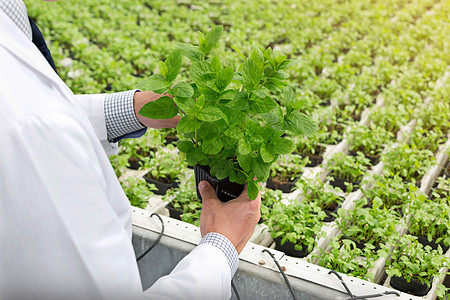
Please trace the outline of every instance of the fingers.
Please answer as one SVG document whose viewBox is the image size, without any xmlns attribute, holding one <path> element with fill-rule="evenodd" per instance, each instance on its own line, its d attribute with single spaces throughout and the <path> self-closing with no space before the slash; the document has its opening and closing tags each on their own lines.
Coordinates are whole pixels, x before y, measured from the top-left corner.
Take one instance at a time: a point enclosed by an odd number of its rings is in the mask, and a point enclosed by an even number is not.
<svg viewBox="0 0 450 300">
<path fill-rule="evenodd" d="M 209 199 L 215 199 L 218 201 L 219 201 L 216 195 L 216 193 L 213 187 L 206 181 L 201 181 L 198 186 L 200 193 L 202 197 L 203 201 L 205 201 Z"/>
</svg>

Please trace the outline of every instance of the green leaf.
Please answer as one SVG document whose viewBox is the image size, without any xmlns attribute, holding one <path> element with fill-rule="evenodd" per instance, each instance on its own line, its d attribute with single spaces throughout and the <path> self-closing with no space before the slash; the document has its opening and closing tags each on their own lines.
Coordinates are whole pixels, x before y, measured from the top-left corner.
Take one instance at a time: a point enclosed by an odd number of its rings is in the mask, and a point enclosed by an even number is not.
<svg viewBox="0 0 450 300">
<path fill-rule="evenodd" d="M 283 90 L 284 102 L 287 109 L 287 112 L 288 114 L 292 112 L 293 108 L 294 105 L 296 101 L 294 91 L 289 87 L 284 87 Z"/>
<path fill-rule="evenodd" d="M 159 62 L 159 66 L 160 72 L 163 77 L 167 79 L 168 68 L 166 64 L 164 62 L 160 61 Z"/>
<path fill-rule="evenodd" d="M 178 107 L 180 109 L 184 112 L 189 115 L 195 115 L 196 111 L 197 112 L 196 108 L 196 104 L 194 100 L 192 98 L 188 98 L 176 97 L 174 100 L 174 101 Z"/>
<path fill-rule="evenodd" d="M 216 73 L 212 70 L 210 65 L 206 62 L 202 61 L 195 61 L 197 62 L 193 62 L 189 75 L 192 80 L 196 83 L 198 87 L 203 86 L 209 86 L 213 84 L 216 77 Z"/>
<path fill-rule="evenodd" d="M 267 113 L 271 111 L 276 108 L 278 104 L 275 100 L 270 97 L 263 98 L 265 99 L 258 98 L 250 100 L 250 110 L 251 112 L 262 113 Z"/>
<path fill-rule="evenodd" d="M 269 96 L 269 90 L 267 88 L 263 87 L 260 88 L 253 91 L 253 93 L 259 98 L 265 98 Z"/>
<path fill-rule="evenodd" d="M 180 50 L 182 55 L 186 56 L 188 58 L 192 61 L 197 61 L 201 60 L 202 53 L 199 49 L 199 48 L 190 44 L 184 43 L 180 43 L 176 45 Z"/>
<path fill-rule="evenodd" d="M 178 123 L 177 128 L 177 132 L 182 134 L 191 132 L 195 132 L 195 130 L 197 130 L 201 127 L 201 123 L 197 120 L 192 117 L 193 116 L 185 115 Z"/>
<path fill-rule="evenodd" d="M 289 154 L 296 150 L 296 145 L 290 140 L 280 137 L 274 136 L 271 140 L 271 144 L 273 149 L 276 154 Z"/>
<path fill-rule="evenodd" d="M 232 100 L 226 104 L 229 107 L 233 109 L 240 110 L 245 110 L 249 108 L 248 93 L 246 92 L 237 92 Z"/>
<path fill-rule="evenodd" d="M 193 87 L 189 84 L 185 82 L 180 82 L 178 83 L 170 89 L 169 93 L 173 96 L 177 97 L 188 98 L 192 97 L 194 95 L 194 91 Z"/>
<path fill-rule="evenodd" d="M 262 77 L 262 69 L 258 67 L 258 65 L 251 59 L 249 58 L 244 62 L 243 67 L 243 83 L 246 89 L 250 90 L 254 90 L 256 88 L 260 81 Z"/>
<path fill-rule="evenodd" d="M 256 182 L 252 180 L 248 180 L 248 184 L 247 189 L 248 196 L 251 200 L 255 200 L 257 198 L 259 191 L 259 186 Z"/>
<path fill-rule="evenodd" d="M 208 107 L 203 108 L 197 115 L 197 118 L 203 121 L 210 122 L 216 121 L 221 119 L 223 118 L 223 114 L 221 110 L 219 108 L 212 106 Z"/>
<path fill-rule="evenodd" d="M 207 53 L 211 51 L 214 46 L 216 45 L 220 38 L 222 34 L 223 30 L 223 26 L 219 25 L 212 28 L 206 35 L 203 41 L 201 41 L 200 45 L 200 49 L 203 53 Z"/>
<path fill-rule="evenodd" d="M 153 119 L 168 119 L 173 117 L 177 115 L 179 109 L 175 105 L 173 99 L 167 96 L 164 96 L 154 101 L 150 102 L 146 104 L 139 110 L 139 114 L 145 117 Z"/>
<path fill-rule="evenodd" d="M 222 66 L 220 60 L 217 56 L 214 56 L 211 60 L 211 69 L 217 74 L 222 70 Z"/>
<path fill-rule="evenodd" d="M 181 68 L 182 61 L 181 50 L 177 49 L 169 55 L 165 61 L 165 65 L 166 65 L 168 70 L 167 72 L 166 79 L 171 82 L 175 79 L 179 72 Z"/>
<path fill-rule="evenodd" d="M 275 153 L 273 153 L 269 147 L 264 143 L 262 144 L 261 145 L 260 150 L 261 158 L 262 158 L 264 162 L 269 163 L 273 161 L 275 157 Z"/>
<path fill-rule="evenodd" d="M 263 161 L 259 161 L 259 159 L 257 160 L 253 160 L 253 170 L 258 180 L 258 181 L 262 182 L 267 181 L 268 177 L 269 177 L 270 169 L 271 164 L 264 163 Z"/>
<path fill-rule="evenodd" d="M 181 141 L 177 144 L 177 148 L 178 148 L 180 152 L 186 153 L 190 151 L 190 150 L 194 148 L 194 144 L 190 141 Z"/>
<path fill-rule="evenodd" d="M 207 154 L 213 155 L 219 153 L 222 148 L 222 143 L 220 139 L 216 138 L 211 138 L 213 139 L 204 140 L 202 144 L 202 151 Z"/>
<path fill-rule="evenodd" d="M 315 133 L 318 129 L 317 124 L 308 116 L 304 114 L 297 111 L 295 111 L 290 114 L 285 116 L 284 123 L 284 125 L 286 129 L 295 133 L 302 134 L 306 134 L 304 135 L 310 136 Z"/>
<path fill-rule="evenodd" d="M 238 153 L 242 155 L 246 155 L 250 153 L 252 150 L 252 148 L 249 142 L 245 138 L 241 138 L 238 143 Z"/>
<path fill-rule="evenodd" d="M 239 164 L 243 171 L 248 172 L 251 170 L 252 162 L 252 156 L 250 155 L 240 155 L 239 152 L 237 156 L 238 162 Z"/>
<path fill-rule="evenodd" d="M 240 128 L 236 126 L 233 126 L 224 131 L 224 134 L 229 137 L 234 139 L 238 139 L 238 140 L 243 138 L 244 137 L 244 133 L 243 132 Z"/>
<path fill-rule="evenodd" d="M 217 81 L 217 87 L 221 92 L 225 90 L 225 89 L 229 84 L 232 81 L 234 72 L 232 67 L 229 67 L 222 69 L 218 75 L 217 78 L 216 83 Z"/>
<path fill-rule="evenodd" d="M 152 91 L 156 93 L 162 93 L 166 91 L 167 91 L 170 86 L 170 82 L 167 81 L 162 75 L 158 74 L 155 74 L 137 84 L 137 88 L 146 91 Z"/>
</svg>

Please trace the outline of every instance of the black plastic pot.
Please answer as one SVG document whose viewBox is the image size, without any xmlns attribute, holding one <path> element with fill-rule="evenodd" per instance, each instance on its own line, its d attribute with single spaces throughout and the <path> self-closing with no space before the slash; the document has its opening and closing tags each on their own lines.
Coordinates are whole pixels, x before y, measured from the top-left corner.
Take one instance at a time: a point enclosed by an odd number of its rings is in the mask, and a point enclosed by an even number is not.
<svg viewBox="0 0 450 300">
<path fill-rule="evenodd" d="M 333 180 L 330 181 L 330 185 L 331 185 L 334 187 L 338 187 L 345 191 L 347 190 L 347 185 L 346 187 L 345 183 L 349 183 L 353 185 L 353 190 L 351 191 L 355 191 L 359 188 L 361 181 L 353 181 L 347 180 L 337 177 L 333 177 Z"/>
<path fill-rule="evenodd" d="M 367 243 L 363 242 L 357 242 L 352 238 L 348 237 L 344 235 L 341 238 L 341 240 L 344 240 L 345 239 L 353 241 L 356 245 L 357 248 L 363 250 L 365 248 L 365 244 Z M 374 251 L 378 251 L 380 248 L 379 246 L 375 246 Z"/>
<path fill-rule="evenodd" d="M 174 144 L 179 140 L 179 138 L 175 136 L 166 136 L 164 139 L 164 143 L 165 145 Z"/>
<path fill-rule="evenodd" d="M 431 288 L 431 284 L 429 288 L 427 285 L 413 279 L 408 283 L 407 280 L 402 277 L 398 277 L 394 276 L 391 279 L 390 284 L 392 287 L 400 291 L 411 294 L 417 296 L 422 296 L 426 295 Z"/>
<path fill-rule="evenodd" d="M 310 161 L 306 166 L 307 167 L 315 167 L 321 164 L 323 160 L 323 156 L 321 155 L 312 155 L 298 154 L 302 156 L 302 158 L 308 157 Z"/>
<path fill-rule="evenodd" d="M 373 155 L 365 154 L 364 152 L 364 155 L 370 162 L 372 166 L 374 166 L 378 163 L 380 159 L 380 155 Z M 357 156 L 357 152 L 353 151 L 349 151 L 349 154 L 353 156 Z"/>
<path fill-rule="evenodd" d="M 153 184 L 155 185 L 157 189 L 157 190 L 153 192 L 158 195 L 165 195 L 167 191 L 168 190 L 172 188 L 177 188 L 179 185 L 179 183 L 175 181 L 175 182 L 168 183 L 164 183 L 156 180 L 152 178 L 147 176 L 148 172 L 147 174 L 143 176 L 147 183 Z"/>
<path fill-rule="evenodd" d="M 325 210 L 324 208 L 324 212 L 328 215 L 321 221 L 326 223 L 334 221 L 336 218 L 336 216 L 332 214 L 337 214 L 337 211 L 340 207 L 340 205 L 336 205 L 338 206 L 333 210 Z"/>
<path fill-rule="evenodd" d="M 274 190 L 280 190 L 285 193 L 291 193 L 293 190 L 295 186 L 295 184 L 298 180 L 299 178 L 294 179 L 294 181 L 291 181 L 287 182 L 281 181 L 276 178 L 269 177 L 266 183 L 266 187 L 271 189 Z"/>
<path fill-rule="evenodd" d="M 449 246 L 446 246 L 442 243 L 444 242 L 437 243 L 433 241 L 430 242 L 426 237 L 422 236 L 415 235 L 418 239 L 418 243 L 419 242 L 424 246 L 430 246 L 433 250 L 437 250 L 438 249 L 438 245 L 440 245 L 443 251 L 443 253 L 446 253 L 449 248 Z"/>
<path fill-rule="evenodd" d="M 287 240 L 285 242 L 282 246 L 281 243 L 282 238 L 276 238 L 274 239 L 275 243 L 275 249 L 283 252 L 287 255 L 294 257 L 297 257 L 301 258 L 306 256 L 309 254 L 307 245 L 303 245 L 301 252 L 295 249 L 295 244 L 294 244 Z"/>
<path fill-rule="evenodd" d="M 202 199 L 200 192 L 198 188 L 198 184 L 202 181 L 208 181 L 212 186 L 215 189 L 218 199 L 223 202 L 227 202 L 240 196 L 244 189 L 244 185 L 233 182 L 230 182 L 228 178 L 220 180 L 214 177 L 209 173 L 210 169 L 208 166 L 204 166 L 196 165 L 194 169 L 197 191 L 197 195 L 201 201 Z"/>
<path fill-rule="evenodd" d="M 129 167 L 127 167 L 134 170 L 138 170 L 142 165 L 143 167 L 143 163 L 142 160 L 131 157 L 128 160 Z"/>
<path fill-rule="evenodd" d="M 183 213 L 183 211 L 175 208 L 170 204 L 170 203 L 166 205 L 166 207 L 169 211 L 169 213 L 170 217 L 176 219 L 181 220 L 181 216 Z"/>
</svg>

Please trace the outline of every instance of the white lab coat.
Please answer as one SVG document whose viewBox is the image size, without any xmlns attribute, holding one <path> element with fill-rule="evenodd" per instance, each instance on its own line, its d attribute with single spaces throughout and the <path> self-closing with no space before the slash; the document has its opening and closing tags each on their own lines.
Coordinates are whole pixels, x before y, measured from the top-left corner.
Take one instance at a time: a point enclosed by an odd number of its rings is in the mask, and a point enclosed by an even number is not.
<svg viewBox="0 0 450 300">
<path fill-rule="evenodd" d="M 114 145 L 107 143 L 103 104 L 104 95 L 75 96 L 51 68 L 39 51 L 0 9 L 0 299 L 140 299 L 146 296 L 153 299 L 225 299 L 230 298 L 230 269 L 224 254 L 216 247 L 209 245 L 198 246 L 182 260 L 170 275 L 161 279 L 148 290 L 143 293 L 131 241 L 131 216 L 129 203 L 105 154 L 114 152 Z"/>
</svg>

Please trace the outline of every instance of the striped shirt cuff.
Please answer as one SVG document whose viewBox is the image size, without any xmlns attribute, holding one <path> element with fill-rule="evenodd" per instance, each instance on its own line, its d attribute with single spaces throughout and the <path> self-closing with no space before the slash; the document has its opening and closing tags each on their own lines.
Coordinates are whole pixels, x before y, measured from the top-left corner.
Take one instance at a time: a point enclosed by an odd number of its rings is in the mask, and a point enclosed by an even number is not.
<svg viewBox="0 0 450 300">
<path fill-rule="evenodd" d="M 104 104 L 105 117 L 106 121 L 107 137 L 108 141 L 111 142 L 124 135 L 137 131 L 146 127 L 140 123 L 136 117 L 134 110 L 134 104 L 133 100 L 135 92 L 139 91 L 141 90 L 130 90 L 130 91 L 108 94 L 105 99 Z"/>
<path fill-rule="evenodd" d="M 214 246 L 218 248 L 223 252 L 227 259 L 231 272 L 231 277 L 233 277 L 237 269 L 239 263 L 239 259 L 238 254 L 233 244 L 224 236 L 216 232 L 212 232 L 205 235 L 200 242 L 199 245 L 204 244 L 208 244 Z"/>
</svg>

